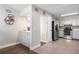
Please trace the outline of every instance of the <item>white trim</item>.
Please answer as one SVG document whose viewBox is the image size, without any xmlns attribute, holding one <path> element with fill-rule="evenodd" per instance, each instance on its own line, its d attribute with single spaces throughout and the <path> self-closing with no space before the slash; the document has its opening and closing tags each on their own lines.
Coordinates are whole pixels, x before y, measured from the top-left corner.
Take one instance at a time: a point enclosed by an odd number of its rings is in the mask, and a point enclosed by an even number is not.
<svg viewBox="0 0 79 59">
<path fill-rule="evenodd" d="M 15 45 L 19 44 L 19 42 L 17 42 L 15 43 L 8 44 L 6 45 L 0 46 L 0 49 L 4 48 Z"/>
<path fill-rule="evenodd" d="M 46 42 L 48 41 L 43 40 L 39 41 L 42 42 L 48 43 Z"/>
<path fill-rule="evenodd" d="M 44 41 L 46 40 L 41 40 L 41 42 L 43 42 L 47 43 L 53 40 Z"/>
<path fill-rule="evenodd" d="M 30 47 L 30 50 L 33 50 L 41 46 L 39 43 L 38 45 L 36 45 L 32 47 Z"/>
<path fill-rule="evenodd" d="M 50 40 L 48 40 L 47 43 L 52 41 L 52 39 Z"/>
</svg>

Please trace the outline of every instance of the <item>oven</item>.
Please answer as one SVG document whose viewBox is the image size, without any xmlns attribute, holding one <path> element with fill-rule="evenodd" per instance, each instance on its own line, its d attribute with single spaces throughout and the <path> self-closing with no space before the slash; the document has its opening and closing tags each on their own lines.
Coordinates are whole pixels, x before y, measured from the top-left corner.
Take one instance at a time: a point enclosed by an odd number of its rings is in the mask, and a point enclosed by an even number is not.
<svg viewBox="0 0 79 59">
<path fill-rule="evenodd" d="M 72 25 L 64 25 L 64 37 L 67 38 L 69 37 L 69 39 L 72 39 Z"/>
</svg>

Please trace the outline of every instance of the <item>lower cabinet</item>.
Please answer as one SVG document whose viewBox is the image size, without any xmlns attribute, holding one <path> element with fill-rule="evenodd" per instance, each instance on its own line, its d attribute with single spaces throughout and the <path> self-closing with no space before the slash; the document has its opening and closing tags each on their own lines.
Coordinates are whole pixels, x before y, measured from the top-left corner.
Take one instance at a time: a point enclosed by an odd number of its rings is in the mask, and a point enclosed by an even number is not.
<svg viewBox="0 0 79 59">
<path fill-rule="evenodd" d="M 30 41 L 31 37 L 30 36 L 30 32 L 22 31 L 24 32 L 19 32 L 19 42 L 27 47 L 30 47 Z"/>
<path fill-rule="evenodd" d="M 63 30 L 59 30 L 59 37 L 64 37 L 64 33 Z"/>
<path fill-rule="evenodd" d="M 72 32 L 71 37 L 74 39 L 79 39 L 79 29 L 73 29 Z M 64 34 L 63 29 L 59 29 L 59 37 L 64 37 Z"/>
<path fill-rule="evenodd" d="M 79 39 L 79 29 L 73 29 L 73 36 L 72 34 L 73 39 Z"/>
</svg>

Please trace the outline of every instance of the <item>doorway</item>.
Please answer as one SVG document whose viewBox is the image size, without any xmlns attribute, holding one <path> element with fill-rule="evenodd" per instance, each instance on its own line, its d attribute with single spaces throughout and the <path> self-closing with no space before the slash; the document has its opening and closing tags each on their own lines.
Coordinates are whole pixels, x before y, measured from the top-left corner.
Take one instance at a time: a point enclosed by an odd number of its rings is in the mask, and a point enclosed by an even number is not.
<svg viewBox="0 0 79 59">
<path fill-rule="evenodd" d="M 47 23 L 46 16 L 42 15 L 40 15 L 40 43 L 42 47 L 46 42 L 47 39 L 46 38 L 47 26 L 46 21 Z"/>
</svg>

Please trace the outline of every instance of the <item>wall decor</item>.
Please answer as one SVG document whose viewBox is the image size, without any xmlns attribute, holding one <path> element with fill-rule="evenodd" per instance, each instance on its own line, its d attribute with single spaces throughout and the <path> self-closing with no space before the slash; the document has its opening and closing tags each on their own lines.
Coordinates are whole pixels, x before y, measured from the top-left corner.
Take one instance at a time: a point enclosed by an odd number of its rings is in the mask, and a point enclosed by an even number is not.
<svg viewBox="0 0 79 59">
<path fill-rule="evenodd" d="M 14 24 L 14 18 L 12 14 L 8 14 L 8 16 L 6 16 L 6 18 L 4 20 L 6 24 L 10 25 Z"/>
</svg>

